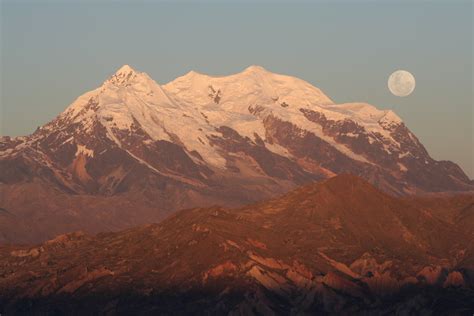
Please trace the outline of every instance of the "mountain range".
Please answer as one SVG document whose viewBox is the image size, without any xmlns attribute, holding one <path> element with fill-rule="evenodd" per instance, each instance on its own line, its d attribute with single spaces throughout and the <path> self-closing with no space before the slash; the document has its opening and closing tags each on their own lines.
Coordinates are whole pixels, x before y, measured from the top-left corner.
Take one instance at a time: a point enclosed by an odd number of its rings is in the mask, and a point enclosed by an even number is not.
<svg viewBox="0 0 474 316">
<path fill-rule="evenodd" d="M 98 88 L 79 96 L 63 113 L 28 136 L 16 137 L 3 136 L 0 140 L 0 242 L 34 242 L 47 240 L 58 234 L 79 230 L 93 233 L 118 230 L 138 225 L 159 221 L 179 209 L 217 205 L 236 207 L 277 196 L 300 186 L 348 173 L 361 177 L 390 195 L 401 196 L 439 192 L 473 192 L 474 184 L 455 162 L 433 160 L 422 144 L 393 111 L 380 109 L 365 103 L 336 104 L 319 89 L 298 78 L 272 73 L 259 66 L 252 66 L 237 74 L 221 77 L 213 77 L 192 71 L 164 85 L 158 84 L 146 74 L 124 65 Z"/>
</svg>

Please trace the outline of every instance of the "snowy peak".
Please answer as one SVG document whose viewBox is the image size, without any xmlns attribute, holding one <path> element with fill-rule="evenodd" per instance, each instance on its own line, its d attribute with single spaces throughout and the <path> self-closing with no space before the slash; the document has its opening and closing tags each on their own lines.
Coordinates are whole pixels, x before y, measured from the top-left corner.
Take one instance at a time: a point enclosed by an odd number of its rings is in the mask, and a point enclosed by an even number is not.
<svg viewBox="0 0 474 316">
<path fill-rule="evenodd" d="M 111 77 L 104 82 L 104 85 L 111 84 L 117 86 L 129 86 L 135 83 L 142 83 L 150 81 L 154 82 L 156 84 L 146 73 L 139 72 L 135 70 L 129 65 L 124 65 L 116 71 Z"/>
<path fill-rule="evenodd" d="M 179 76 L 176 80 L 169 82 L 171 83 L 179 79 L 189 79 L 198 77 L 202 78 L 206 78 L 210 80 L 215 79 L 219 79 L 223 80 L 227 78 L 236 77 L 241 75 L 250 74 L 258 74 L 256 73 L 270 75 L 275 74 L 267 70 L 263 67 L 258 65 L 251 65 L 249 66 L 243 70 L 237 73 L 228 75 L 220 76 L 214 76 L 205 74 L 192 70 L 180 77 Z"/>
<path fill-rule="evenodd" d="M 126 64 L 125 64 L 116 71 L 115 75 L 126 75 L 130 73 L 137 73 L 132 67 Z"/>
<path fill-rule="evenodd" d="M 87 134 L 94 133 L 94 128 L 100 125 L 104 126 L 107 130 L 108 137 L 118 143 L 113 131 L 123 131 L 130 132 L 132 127 L 137 122 L 141 125 L 147 126 L 152 130 L 157 129 L 163 130 L 156 124 L 159 108 L 173 107 L 173 101 L 169 99 L 159 84 L 157 83 L 145 73 L 137 71 L 128 65 L 123 65 L 98 88 L 84 94 L 75 100 L 59 117 L 61 122 L 60 125 L 76 124 L 78 128 Z M 164 138 L 163 133 L 159 133 L 160 138 Z"/>
<path fill-rule="evenodd" d="M 298 78 L 279 74 L 271 72 L 260 66 L 253 65 L 238 73 L 225 76 L 211 76 L 192 71 L 164 85 L 163 88 L 168 92 L 177 96 L 181 99 L 194 104 L 204 106 L 218 100 L 220 104 L 228 108 L 234 108 L 237 104 L 246 109 L 250 105 L 260 104 L 258 105 L 272 104 L 278 100 L 282 103 L 286 104 L 290 103 L 303 105 L 314 104 L 312 105 L 333 104 L 335 103 L 319 89 L 305 81 Z M 219 98 L 215 98 L 215 93 L 219 93 Z M 208 95 L 212 95 L 211 100 Z"/>
</svg>

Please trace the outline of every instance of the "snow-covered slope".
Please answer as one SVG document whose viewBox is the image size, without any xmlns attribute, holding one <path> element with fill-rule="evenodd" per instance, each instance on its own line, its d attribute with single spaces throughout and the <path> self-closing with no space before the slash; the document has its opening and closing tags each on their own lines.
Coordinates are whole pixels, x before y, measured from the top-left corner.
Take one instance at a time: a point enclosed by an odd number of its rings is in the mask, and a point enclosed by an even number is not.
<svg viewBox="0 0 474 316">
<path fill-rule="evenodd" d="M 153 141 L 161 140 L 172 141 L 175 135 L 189 151 L 197 151 L 207 163 L 219 168 L 224 168 L 226 160 L 209 144 L 208 137 L 219 136 L 215 129 L 221 126 L 230 127 L 243 136 L 255 141 L 256 137 L 265 140 L 265 130 L 263 119 L 267 116 L 272 115 L 313 133 L 328 142 L 342 153 L 360 161 L 369 162 L 363 155 L 356 154 L 351 150 L 323 133 L 320 127 L 307 120 L 301 109 L 313 110 L 323 114 L 329 119 L 338 121 L 351 120 L 360 124 L 369 132 L 378 132 L 388 141 L 395 142 L 381 123 L 398 124 L 402 122 L 392 111 L 381 111 L 368 104 L 356 103 L 336 105 L 318 89 L 306 82 L 297 78 L 271 73 L 258 66 L 252 66 L 237 74 L 224 77 L 213 77 L 191 72 L 161 87 L 146 74 L 137 72 L 127 65 L 120 69 L 98 89 L 89 92 L 78 98 L 61 116 L 82 125 L 85 132 L 89 132 L 95 120 L 99 120 L 107 129 L 107 135 L 120 146 L 120 142 L 114 131 L 130 131 L 136 121 Z M 270 150 L 281 155 L 285 151 L 276 146 L 268 146 Z"/>
</svg>

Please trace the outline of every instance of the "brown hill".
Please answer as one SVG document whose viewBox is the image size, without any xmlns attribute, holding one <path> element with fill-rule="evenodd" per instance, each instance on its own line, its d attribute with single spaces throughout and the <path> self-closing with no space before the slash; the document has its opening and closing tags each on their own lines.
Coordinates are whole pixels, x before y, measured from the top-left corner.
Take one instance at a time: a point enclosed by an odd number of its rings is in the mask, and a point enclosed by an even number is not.
<svg viewBox="0 0 474 316">
<path fill-rule="evenodd" d="M 279 198 L 238 209 L 216 207 L 184 210 L 157 224 L 144 226 L 116 233 L 104 233 L 94 236 L 78 233 L 63 235 L 38 246 L 3 246 L 0 250 L 0 313 L 11 314 L 225 314 L 236 315 L 328 313 L 333 314 L 381 314 L 462 313 L 474 308 L 472 237 L 458 229 L 456 225 L 439 217 L 417 202 L 399 199 L 386 195 L 359 178 L 348 175 L 341 175 L 317 184 L 302 187 Z"/>
</svg>

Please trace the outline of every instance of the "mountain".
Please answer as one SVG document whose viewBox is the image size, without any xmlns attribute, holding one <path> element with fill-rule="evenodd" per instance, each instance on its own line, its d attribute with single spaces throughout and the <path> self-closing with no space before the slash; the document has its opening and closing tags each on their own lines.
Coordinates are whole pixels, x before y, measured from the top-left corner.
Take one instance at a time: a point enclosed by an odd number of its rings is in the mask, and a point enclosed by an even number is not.
<svg viewBox="0 0 474 316">
<path fill-rule="evenodd" d="M 37 246 L 0 246 L 0 312 L 7 314 L 129 314 L 140 315 L 161 314 L 226 315 L 389 314 L 406 315 L 435 314 L 470 315 L 474 309 L 474 250 L 471 246 L 473 225 L 464 233 L 457 224 L 438 214 L 472 214 L 474 195 L 414 199 L 398 198 L 385 194 L 360 178 L 349 175 L 340 175 L 316 184 L 303 186 L 278 198 L 236 209 L 217 207 L 190 209 L 178 212 L 160 223 L 143 226 L 123 231 L 92 236 L 78 232 L 60 236 Z"/>
<path fill-rule="evenodd" d="M 0 242 L 26 242 L 46 239 L 60 233 L 81 229 L 91 232 L 115 230 L 160 220 L 172 212 L 184 208 L 215 205 L 238 206 L 278 195 L 301 185 L 328 178 L 340 173 L 349 173 L 363 177 L 384 191 L 394 195 L 447 191 L 473 191 L 474 184 L 455 163 L 431 159 L 423 146 L 397 115 L 389 110 L 380 110 L 366 103 L 336 104 L 319 89 L 300 79 L 272 73 L 258 66 L 252 66 L 237 74 L 223 77 L 214 77 L 192 72 L 161 86 L 148 76 L 125 65 L 96 89 L 81 96 L 51 122 L 37 129 L 32 135 L 12 138 L 4 135 L 0 141 L 0 208 Z"/>
</svg>

